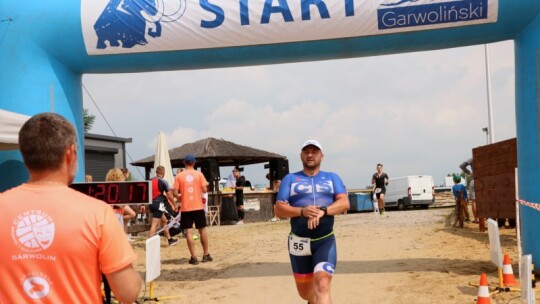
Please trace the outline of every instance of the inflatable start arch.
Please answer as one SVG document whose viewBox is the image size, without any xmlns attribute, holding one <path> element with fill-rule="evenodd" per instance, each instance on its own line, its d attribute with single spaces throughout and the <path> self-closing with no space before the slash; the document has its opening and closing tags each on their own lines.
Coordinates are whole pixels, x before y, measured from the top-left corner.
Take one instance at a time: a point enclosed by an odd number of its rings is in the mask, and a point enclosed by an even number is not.
<svg viewBox="0 0 540 304">
<path fill-rule="evenodd" d="M 520 197 L 536 206 L 540 203 L 540 131 L 539 105 L 540 101 L 540 1 L 536 0 L 264 0 L 257 1 L 185 0 L 129 0 L 31 1 L 1 0 L 0 5 L 0 108 L 28 115 L 51 110 L 51 100 L 54 99 L 54 110 L 76 123 L 79 134 L 83 134 L 81 76 L 85 73 L 113 73 L 210 68 L 346 58 L 457 47 L 513 39 L 515 43 L 516 65 L 516 111 Z M 20 154 L 16 151 L 0 152 L 0 191 L 25 181 L 27 177 Z M 540 264 L 540 235 L 534 234 L 540 221 L 540 211 L 521 205 L 524 253 L 531 253 L 536 264 Z M 78 180 L 82 180 L 85 164 L 81 156 Z"/>
</svg>

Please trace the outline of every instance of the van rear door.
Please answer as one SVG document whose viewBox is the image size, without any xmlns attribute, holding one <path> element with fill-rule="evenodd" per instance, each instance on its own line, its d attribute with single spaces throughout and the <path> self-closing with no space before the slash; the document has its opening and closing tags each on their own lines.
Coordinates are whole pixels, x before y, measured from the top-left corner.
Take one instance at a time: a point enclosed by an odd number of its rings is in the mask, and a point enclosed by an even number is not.
<svg viewBox="0 0 540 304">
<path fill-rule="evenodd" d="M 411 189 L 412 200 L 412 204 L 431 204 L 433 197 L 433 180 L 431 176 L 411 176 L 409 181 L 409 185 Z"/>
</svg>

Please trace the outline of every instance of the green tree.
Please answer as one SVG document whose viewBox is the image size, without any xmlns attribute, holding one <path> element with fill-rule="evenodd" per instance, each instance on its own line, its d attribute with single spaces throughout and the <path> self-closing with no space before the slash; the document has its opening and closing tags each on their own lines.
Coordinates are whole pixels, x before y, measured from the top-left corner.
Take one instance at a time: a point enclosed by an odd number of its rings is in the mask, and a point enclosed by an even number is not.
<svg viewBox="0 0 540 304">
<path fill-rule="evenodd" d="M 84 132 L 87 133 L 92 127 L 95 121 L 95 115 L 89 113 L 87 109 L 85 108 L 83 109 L 84 127 Z"/>
</svg>

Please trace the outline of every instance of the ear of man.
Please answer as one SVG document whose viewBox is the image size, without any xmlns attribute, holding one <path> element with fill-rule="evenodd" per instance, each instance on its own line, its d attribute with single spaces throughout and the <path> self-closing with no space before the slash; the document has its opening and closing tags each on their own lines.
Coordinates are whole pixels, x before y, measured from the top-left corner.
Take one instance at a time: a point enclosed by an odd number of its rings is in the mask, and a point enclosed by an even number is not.
<svg viewBox="0 0 540 304">
<path fill-rule="evenodd" d="M 78 169 L 77 152 L 77 148 L 75 144 L 71 144 L 66 151 L 64 158 L 64 163 L 60 169 L 64 171 L 67 179 L 67 183 L 70 184 L 72 183 L 76 175 Z"/>
</svg>

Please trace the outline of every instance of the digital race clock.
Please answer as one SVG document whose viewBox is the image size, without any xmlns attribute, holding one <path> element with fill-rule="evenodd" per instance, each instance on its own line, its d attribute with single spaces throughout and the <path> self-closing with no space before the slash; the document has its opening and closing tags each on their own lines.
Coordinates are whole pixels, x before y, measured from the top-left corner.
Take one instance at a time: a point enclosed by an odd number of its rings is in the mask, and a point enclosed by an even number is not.
<svg viewBox="0 0 540 304">
<path fill-rule="evenodd" d="M 87 195 L 103 201 L 109 204 L 151 204 L 151 196 L 150 191 L 151 189 L 149 181 L 126 181 L 124 182 L 101 182 L 79 183 L 74 183 L 70 185 L 71 188 Z"/>
</svg>

